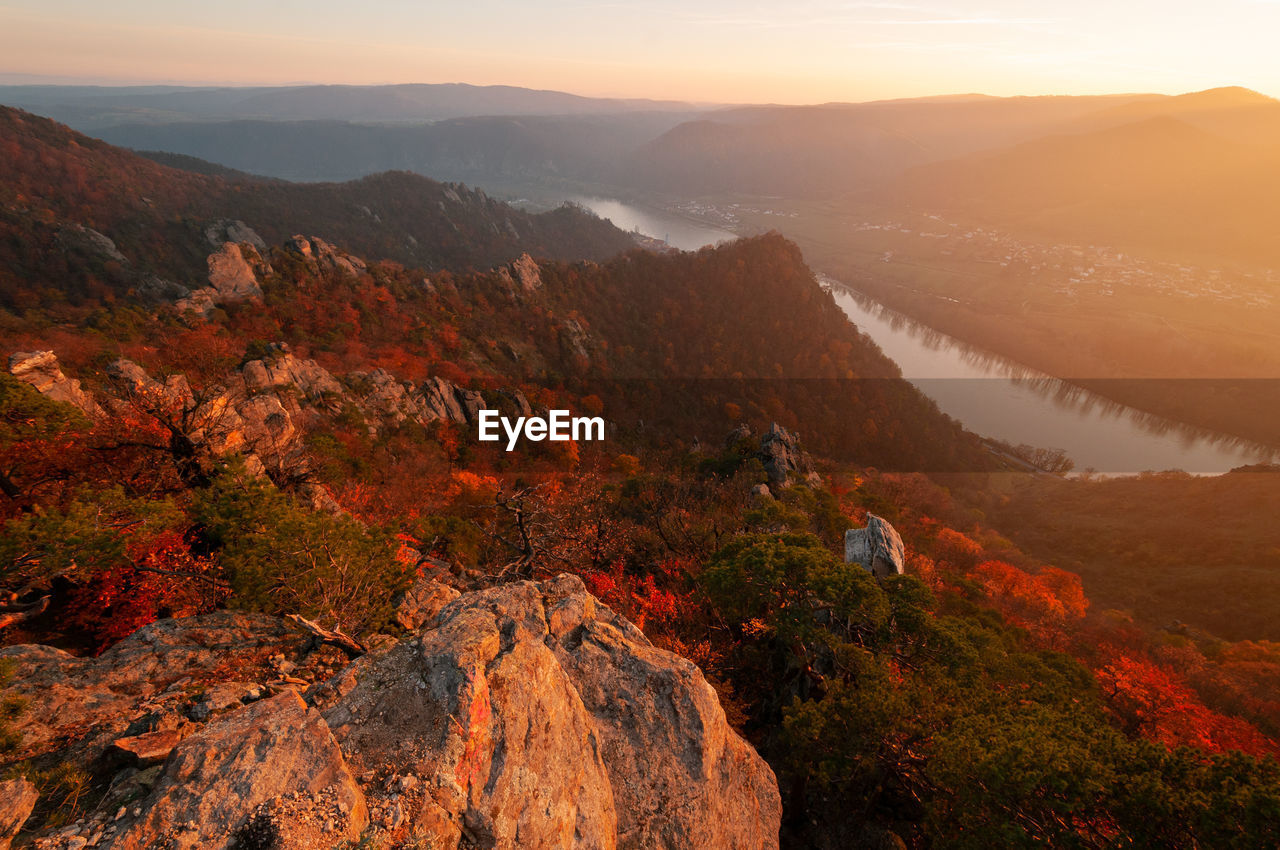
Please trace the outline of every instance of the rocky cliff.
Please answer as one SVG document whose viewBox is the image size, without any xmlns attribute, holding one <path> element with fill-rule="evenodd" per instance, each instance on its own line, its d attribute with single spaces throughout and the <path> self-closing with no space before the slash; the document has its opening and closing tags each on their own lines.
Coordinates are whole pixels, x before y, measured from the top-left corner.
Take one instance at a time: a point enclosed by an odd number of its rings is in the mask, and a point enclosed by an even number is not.
<svg viewBox="0 0 1280 850">
<path fill-rule="evenodd" d="M 17 645 L 0 651 L 25 672 L 12 688 L 30 707 L 18 718 L 25 754 L 62 758 L 110 776 L 106 793 L 90 817 L 34 839 L 39 848 L 220 848 L 243 847 L 330 848 L 361 837 L 387 847 L 492 848 L 734 848 L 764 850 L 777 847 L 781 808 L 775 777 L 763 760 L 728 725 L 715 692 L 692 663 L 652 645 L 637 628 L 589 595 L 578 578 L 566 574 L 548 581 L 507 584 L 459 596 L 439 593 L 423 627 L 350 663 L 274 618 L 226 613 L 156 622 L 91 660 L 46 647 Z"/>
</svg>

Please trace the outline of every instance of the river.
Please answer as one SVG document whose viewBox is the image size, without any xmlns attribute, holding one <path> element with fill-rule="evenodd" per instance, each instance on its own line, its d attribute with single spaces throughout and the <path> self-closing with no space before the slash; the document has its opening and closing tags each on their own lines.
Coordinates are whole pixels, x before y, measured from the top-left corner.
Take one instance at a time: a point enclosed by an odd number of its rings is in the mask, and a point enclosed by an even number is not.
<svg viewBox="0 0 1280 850">
<path fill-rule="evenodd" d="M 1112 401 L 931 329 L 822 274 L 818 277 L 850 320 L 898 364 L 904 377 L 934 401 L 940 409 L 977 434 L 1010 443 L 1062 450 L 1073 460 L 1077 471 L 1090 470 L 1112 475 L 1177 469 L 1196 474 L 1219 474 L 1238 466 L 1273 459 L 1272 454 L 1248 442 L 1172 422 Z M 733 233 L 665 212 L 641 208 L 612 199 L 576 197 L 571 200 L 614 222 L 617 227 L 667 241 L 674 247 L 687 251 L 735 238 Z"/>
</svg>

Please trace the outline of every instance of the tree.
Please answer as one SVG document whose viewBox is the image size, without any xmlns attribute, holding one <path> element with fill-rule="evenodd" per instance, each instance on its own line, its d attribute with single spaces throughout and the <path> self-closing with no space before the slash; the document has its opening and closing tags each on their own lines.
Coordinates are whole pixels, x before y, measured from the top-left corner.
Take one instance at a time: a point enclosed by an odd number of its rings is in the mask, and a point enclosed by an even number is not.
<svg viewBox="0 0 1280 850">
<path fill-rule="evenodd" d="M 218 470 L 208 488 L 196 494 L 192 511 L 217 553 L 232 590 L 230 606 L 279 614 L 291 613 L 330 624 L 356 637 L 371 633 L 389 622 L 395 597 L 409 585 L 412 567 L 395 558 L 399 547 L 391 533 L 365 527 L 348 515 L 334 516 L 304 507 L 263 479 L 247 474 L 242 464 L 233 463 Z"/>
</svg>

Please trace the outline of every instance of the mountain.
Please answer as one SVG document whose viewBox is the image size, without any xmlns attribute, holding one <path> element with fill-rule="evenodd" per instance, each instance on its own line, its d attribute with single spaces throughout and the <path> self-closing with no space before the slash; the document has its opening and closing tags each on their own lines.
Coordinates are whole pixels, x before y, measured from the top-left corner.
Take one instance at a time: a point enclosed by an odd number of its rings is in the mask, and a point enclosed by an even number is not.
<svg viewBox="0 0 1280 850">
<path fill-rule="evenodd" d="M 210 241 L 206 231 L 221 220 L 243 221 L 270 243 L 280 243 L 297 232 L 322 235 L 345 249 L 430 269 L 488 268 L 527 253 L 545 257 L 602 259 L 632 246 L 632 238 L 590 214 L 568 207 L 537 216 L 519 211 L 479 193 L 407 173 L 383 173 L 345 184 L 293 184 L 275 180 L 217 177 L 171 168 L 79 134 L 49 120 L 4 107 L 0 112 L 0 219 L 6 299 L 11 305 L 50 285 L 75 299 L 93 289 L 128 290 L 154 278 L 179 283 L 203 278 Z"/>
<path fill-rule="evenodd" d="M 1177 532 L 1154 548 L 1133 542 L 1121 504 L 1168 507 L 1150 480 L 1092 524 L 1090 489 L 1018 493 L 977 439 L 937 411 L 847 319 L 787 239 L 772 233 L 690 253 L 631 250 L 595 262 L 572 256 L 480 264 L 539 237 L 557 250 L 600 249 L 617 233 L 576 212 L 527 220 L 475 193 L 394 172 L 346 185 L 305 186 L 165 167 L 23 113 L 3 114 L 4 309 L 0 317 L 0 515 L 0 843 L 116 848 L 424 846 L 746 850 L 875 846 L 1274 846 L 1280 801 L 1280 651 L 1263 641 L 1231 643 L 1178 624 L 1165 633 L 1122 611 L 1092 612 L 1081 579 L 1043 559 L 1063 552 L 1057 504 L 1069 504 L 1077 534 L 1064 551 L 1092 559 L 1098 548 L 1186 565 Z M 1237 552 L 1276 552 L 1269 512 L 1241 524 L 1224 505 L 1196 553 L 1248 536 Z M 136 297 L 136 270 L 184 259 L 196 291 Z M 988 520 L 1034 509 L 1028 553 Z M 588 420 L 573 440 L 540 439 L 566 409 Z M 516 433 L 514 447 L 478 438 L 495 413 Z M 326 241 L 433 258 L 431 270 Z M 1206 604 L 1255 589 L 1202 580 Z M 1197 532 L 1195 512 L 1159 527 Z"/>
<path fill-rule="evenodd" d="M 142 150 L 162 150 L 192 156 L 240 170 L 292 180 L 348 180 L 387 170 L 406 170 L 437 178 L 490 186 L 509 181 L 612 181 L 619 156 L 633 150 L 684 120 L 686 112 L 640 112 L 610 115 L 461 118 L 414 126 L 389 126 L 330 121 L 259 120 L 120 124 L 97 129 L 93 133 L 116 145 Z"/>
<path fill-rule="evenodd" d="M 123 122 L 166 122 L 178 120 L 230 120 L 234 119 L 359 121 L 364 122 L 423 122 L 473 116 L 545 115 L 578 115 L 656 111 L 694 112 L 704 107 L 682 102 L 635 99 L 589 98 L 561 92 L 505 86 L 476 86 L 464 84 L 411 84 L 372 86 L 321 85 L 273 87 L 190 87 L 0 86 L 0 103 L 19 106 L 81 128 L 97 128 Z"/>
<path fill-rule="evenodd" d="M 1235 141 L 1172 115 L 1161 115 L 1095 131 L 1052 135 L 1011 147 L 918 167 L 880 188 L 873 197 L 886 207 L 909 205 L 918 209 L 949 214 L 973 222 L 991 222 L 1017 232 L 1052 239 L 1108 245 L 1122 249 L 1148 251 L 1160 256 L 1196 256 L 1224 261 L 1275 265 L 1280 256 L 1270 225 L 1280 213 L 1280 135 L 1250 135 L 1250 142 Z"/>
<path fill-rule="evenodd" d="M 1107 106 L 1130 102 L 1140 96 L 1092 97 L 934 98 L 798 107 L 749 107 L 715 112 L 682 124 L 647 144 L 632 157 L 627 177 L 633 185 L 688 194 L 734 193 L 782 196 L 788 198 L 838 197 L 884 181 L 913 166 L 1037 137 Z"/>
</svg>

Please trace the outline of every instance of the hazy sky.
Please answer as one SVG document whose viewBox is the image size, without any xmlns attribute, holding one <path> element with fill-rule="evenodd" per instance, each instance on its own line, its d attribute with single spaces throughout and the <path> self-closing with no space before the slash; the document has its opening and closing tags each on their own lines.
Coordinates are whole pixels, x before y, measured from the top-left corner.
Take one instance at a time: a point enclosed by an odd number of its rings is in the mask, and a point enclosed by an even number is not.
<svg viewBox="0 0 1280 850">
<path fill-rule="evenodd" d="M 1139 91 L 1178 92 L 1236 84 L 1280 96 L 1280 0 L 882 0 L 586 2 L 582 0 L 451 0 L 223 0 L 213 3 L 168 0 L 0 0 L 0 78 L 13 82 L 26 73 L 68 80 L 248 83 L 324 82 L 329 83 L 444 82 L 497 83 L 566 90 L 574 93 L 742 102 L 817 102 L 965 92 L 1007 94 Z"/>
</svg>

